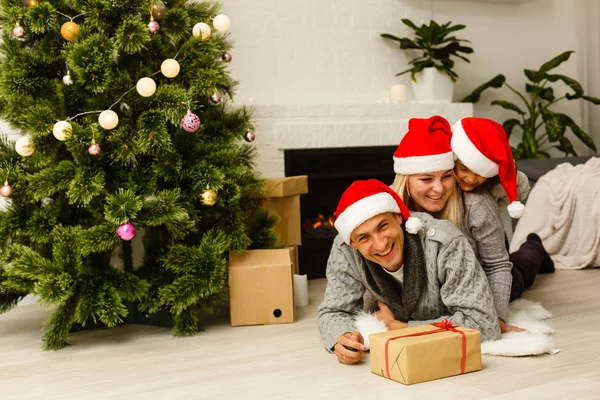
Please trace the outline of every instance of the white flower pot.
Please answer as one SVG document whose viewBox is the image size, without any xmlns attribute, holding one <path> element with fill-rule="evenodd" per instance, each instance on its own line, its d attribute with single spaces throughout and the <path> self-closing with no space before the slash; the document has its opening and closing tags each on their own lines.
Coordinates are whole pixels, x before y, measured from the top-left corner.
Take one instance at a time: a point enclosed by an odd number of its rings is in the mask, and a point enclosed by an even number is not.
<svg viewBox="0 0 600 400">
<path fill-rule="evenodd" d="M 412 86 L 417 103 L 427 104 L 438 103 L 452 103 L 453 87 L 453 82 L 447 74 L 441 72 L 433 67 L 425 68 L 425 69 L 415 75 L 416 82 L 412 81 Z"/>
</svg>

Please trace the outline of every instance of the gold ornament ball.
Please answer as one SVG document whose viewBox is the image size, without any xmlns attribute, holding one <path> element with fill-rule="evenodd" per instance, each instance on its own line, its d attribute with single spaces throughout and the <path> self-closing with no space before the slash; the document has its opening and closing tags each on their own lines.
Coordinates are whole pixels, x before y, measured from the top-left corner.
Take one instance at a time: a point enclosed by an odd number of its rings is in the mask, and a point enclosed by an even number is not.
<svg viewBox="0 0 600 400">
<path fill-rule="evenodd" d="M 173 78 L 179 74 L 180 70 L 180 66 L 178 62 L 176 60 L 172 59 L 167 59 L 162 62 L 161 67 L 161 71 L 164 76 L 168 78 Z"/>
<path fill-rule="evenodd" d="M 109 130 L 114 129 L 118 124 L 119 120 L 118 116 L 114 111 L 110 110 L 105 110 L 99 115 L 98 120 L 98 122 L 103 129 Z"/>
<path fill-rule="evenodd" d="M 154 2 L 151 7 L 151 14 L 154 19 L 158 20 L 164 18 L 167 12 L 166 6 L 162 1 L 158 0 L 159 1 Z"/>
<path fill-rule="evenodd" d="M 202 40 L 206 40 L 211 34 L 211 30 L 209 25 L 203 22 L 202 22 L 195 24 L 193 28 L 193 32 L 192 32 L 194 37 L 201 37 Z"/>
<path fill-rule="evenodd" d="M 63 24 L 60 31 L 62 36 L 65 40 L 70 41 L 77 37 L 79 34 L 80 30 L 79 26 L 74 22 L 70 21 Z"/>
<path fill-rule="evenodd" d="M 53 134 L 56 139 L 62 141 L 64 141 L 71 136 L 72 132 L 72 127 L 70 123 L 66 121 L 59 121 L 54 124 L 53 129 Z"/>
<path fill-rule="evenodd" d="M 38 1 L 36 0 L 23 0 L 23 2 L 22 2 L 25 7 L 32 7 L 38 4 Z"/>
<path fill-rule="evenodd" d="M 149 97 L 153 95 L 155 93 L 156 89 L 156 84 L 154 80 L 148 77 L 144 77 L 139 80 L 138 81 L 136 85 L 136 89 L 139 94 L 144 97 Z"/>
<path fill-rule="evenodd" d="M 201 204 L 209 206 L 213 206 L 216 203 L 217 199 L 217 195 L 215 191 L 209 188 L 204 190 L 203 190 L 201 194 L 200 195 L 200 200 Z"/>
<path fill-rule="evenodd" d="M 29 137 L 25 136 L 26 137 L 22 137 L 15 142 L 15 149 L 18 154 L 24 157 L 27 157 L 32 155 L 34 151 L 35 147 L 33 142 Z"/>
<path fill-rule="evenodd" d="M 228 31 L 230 27 L 231 23 L 230 19 L 227 15 L 223 14 L 218 14 L 220 15 L 215 16 L 213 20 L 213 25 L 216 30 L 222 33 L 224 33 Z"/>
</svg>

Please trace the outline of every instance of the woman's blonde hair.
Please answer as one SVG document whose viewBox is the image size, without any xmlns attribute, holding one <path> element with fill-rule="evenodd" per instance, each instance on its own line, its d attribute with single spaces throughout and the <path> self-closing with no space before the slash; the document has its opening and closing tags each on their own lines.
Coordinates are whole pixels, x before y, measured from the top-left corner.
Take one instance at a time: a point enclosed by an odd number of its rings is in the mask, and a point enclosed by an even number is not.
<svg viewBox="0 0 600 400">
<path fill-rule="evenodd" d="M 463 211 L 462 198 L 457 179 L 452 170 L 452 172 L 454 183 L 452 192 L 442 210 L 433 217 L 440 219 L 444 219 L 450 221 L 460 229 L 462 227 Z M 415 205 L 409 193 L 408 186 L 408 181 L 411 175 L 396 174 L 395 180 L 390 187 L 396 192 L 411 211 L 415 211 L 416 209 Z"/>
</svg>

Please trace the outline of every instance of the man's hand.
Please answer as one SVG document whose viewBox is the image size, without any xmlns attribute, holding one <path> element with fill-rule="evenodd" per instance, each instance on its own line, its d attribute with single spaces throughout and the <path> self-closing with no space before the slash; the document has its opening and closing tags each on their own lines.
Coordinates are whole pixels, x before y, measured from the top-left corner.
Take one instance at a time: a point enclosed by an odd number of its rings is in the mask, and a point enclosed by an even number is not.
<svg viewBox="0 0 600 400">
<path fill-rule="evenodd" d="M 356 364 L 361 361 L 365 350 L 364 343 L 364 339 L 358 331 L 348 332 L 338 337 L 337 343 L 334 347 L 335 353 L 340 363 L 347 364 Z"/>
<path fill-rule="evenodd" d="M 522 332 L 527 330 L 522 328 L 508 324 L 507 324 L 499 318 L 498 319 L 499 324 L 501 332 L 501 333 L 514 332 Z"/>
<path fill-rule="evenodd" d="M 379 310 L 372 314 L 379 320 L 385 322 L 386 326 L 388 330 L 393 330 L 407 328 L 409 324 L 396 320 L 392 312 L 387 305 L 380 301 L 378 303 Z"/>
</svg>

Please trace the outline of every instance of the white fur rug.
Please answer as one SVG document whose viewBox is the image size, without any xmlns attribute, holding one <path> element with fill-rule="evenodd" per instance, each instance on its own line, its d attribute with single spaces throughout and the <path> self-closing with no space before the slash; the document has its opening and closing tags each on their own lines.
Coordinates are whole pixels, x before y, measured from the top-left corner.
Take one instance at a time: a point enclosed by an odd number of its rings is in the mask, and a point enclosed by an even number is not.
<svg viewBox="0 0 600 400">
<path fill-rule="evenodd" d="M 505 356 L 525 356 L 546 354 L 557 354 L 560 350 L 554 347 L 551 337 L 555 332 L 553 328 L 544 320 L 551 318 L 552 314 L 545 309 L 540 303 L 536 303 L 524 299 L 520 299 L 510 303 L 509 312 L 508 323 L 528 330 L 524 332 L 511 332 L 503 334 L 500 340 L 483 342 L 481 345 L 482 354 Z"/>
<path fill-rule="evenodd" d="M 526 329 L 526 332 L 511 332 L 503 334 L 499 340 L 483 342 L 481 346 L 482 354 L 502 356 L 526 356 L 546 354 L 555 354 L 560 351 L 553 344 L 550 336 L 556 332 L 545 320 L 553 316 L 540 304 L 524 299 L 520 299 L 510 303 L 508 323 Z M 361 333 L 364 339 L 366 348 L 370 349 L 369 335 L 387 330 L 384 324 L 368 313 L 361 313 L 356 316 L 355 325 L 356 329 Z"/>
</svg>

